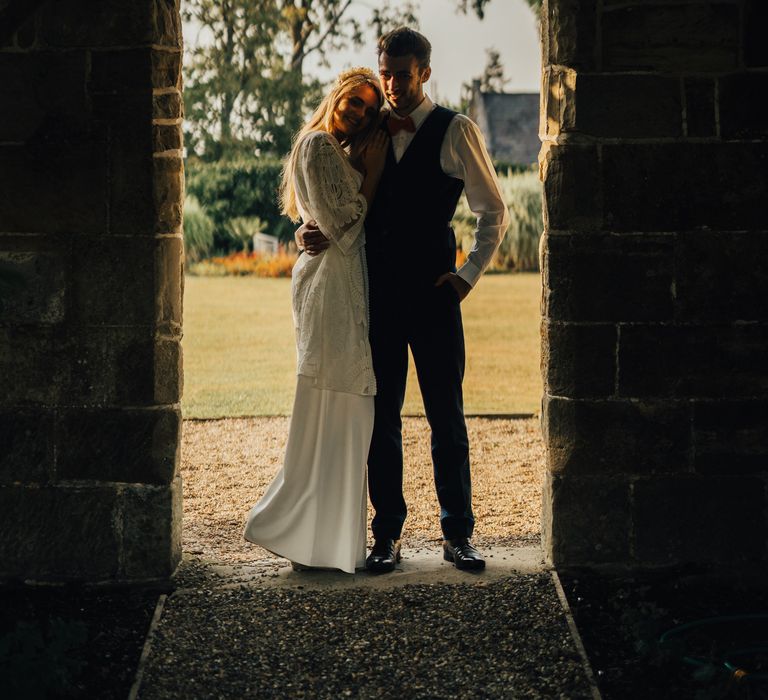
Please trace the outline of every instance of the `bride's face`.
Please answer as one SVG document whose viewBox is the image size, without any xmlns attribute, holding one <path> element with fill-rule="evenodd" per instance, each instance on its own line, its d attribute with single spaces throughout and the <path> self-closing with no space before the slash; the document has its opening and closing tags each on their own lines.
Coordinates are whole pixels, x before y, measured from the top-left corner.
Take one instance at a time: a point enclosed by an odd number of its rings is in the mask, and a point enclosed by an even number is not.
<svg viewBox="0 0 768 700">
<path fill-rule="evenodd" d="M 376 92 L 370 85 L 364 84 L 350 90 L 342 96 L 334 111 L 332 119 L 334 132 L 346 138 L 353 136 L 368 126 L 377 113 L 379 106 L 379 100 Z"/>
</svg>

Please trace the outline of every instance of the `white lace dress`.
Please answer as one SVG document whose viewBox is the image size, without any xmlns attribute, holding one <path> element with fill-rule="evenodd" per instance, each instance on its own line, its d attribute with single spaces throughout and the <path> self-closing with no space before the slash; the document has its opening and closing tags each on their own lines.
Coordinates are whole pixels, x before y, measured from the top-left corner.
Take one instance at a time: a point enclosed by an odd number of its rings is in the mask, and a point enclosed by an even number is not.
<svg viewBox="0 0 768 700">
<path fill-rule="evenodd" d="M 312 132 L 301 140 L 295 183 L 299 210 L 304 221 L 314 219 L 332 243 L 328 250 L 317 256 L 300 255 L 292 275 L 292 303 L 297 346 L 297 387 L 283 466 L 259 502 L 250 510 L 244 530 L 244 538 L 292 561 L 309 566 L 339 569 L 351 573 L 364 565 L 366 533 L 366 463 L 373 425 L 373 397 L 376 391 L 368 335 L 368 304 L 363 225 L 367 208 L 365 199 L 359 192 L 362 176 L 352 167 L 339 143 L 327 132 Z"/>
</svg>

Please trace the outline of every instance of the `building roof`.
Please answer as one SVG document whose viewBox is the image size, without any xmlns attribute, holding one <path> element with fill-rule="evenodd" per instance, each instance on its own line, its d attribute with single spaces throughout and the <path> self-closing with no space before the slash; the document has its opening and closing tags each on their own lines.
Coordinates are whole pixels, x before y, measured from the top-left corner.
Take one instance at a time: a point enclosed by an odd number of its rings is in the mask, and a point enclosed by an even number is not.
<svg viewBox="0 0 768 700">
<path fill-rule="evenodd" d="M 469 116 L 478 124 L 485 138 L 489 152 L 494 160 L 514 164 L 528 165 L 536 162 L 541 144 L 538 134 L 539 118 L 539 93 L 504 93 L 482 92 L 477 82 L 473 87 Z"/>
</svg>

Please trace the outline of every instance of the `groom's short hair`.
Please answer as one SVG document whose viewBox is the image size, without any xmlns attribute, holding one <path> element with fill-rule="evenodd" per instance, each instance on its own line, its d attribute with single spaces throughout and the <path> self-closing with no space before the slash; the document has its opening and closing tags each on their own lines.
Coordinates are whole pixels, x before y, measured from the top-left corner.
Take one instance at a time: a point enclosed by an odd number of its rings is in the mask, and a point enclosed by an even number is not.
<svg viewBox="0 0 768 700">
<path fill-rule="evenodd" d="M 431 56 L 431 44 L 425 36 L 414 30 L 407 27 L 399 27 L 380 37 L 378 43 L 378 57 L 383 53 L 397 57 L 412 54 L 416 58 L 421 69 L 429 68 Z"/>
</svg>

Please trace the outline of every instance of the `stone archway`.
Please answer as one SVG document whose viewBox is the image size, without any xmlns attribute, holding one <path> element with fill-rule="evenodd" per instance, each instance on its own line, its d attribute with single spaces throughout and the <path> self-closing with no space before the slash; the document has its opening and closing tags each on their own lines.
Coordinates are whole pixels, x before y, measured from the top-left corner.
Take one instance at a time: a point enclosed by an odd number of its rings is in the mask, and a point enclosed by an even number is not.
<svg viewBox="0 0 768 700">
<path fill-rule="evenodd" d="M 0 6 L 0 68 L 3 114 L 0 120 L 0 294 L 0 519 L 0 577 L 30 579 L 139 580 L 168 577 L 180 559 L 181 484 L 177 474 L 180 432 L 182 267 L 181 30 L 177 4 L 173 0 L 26 2 L 13 0 Z"/>
<path fill-rule="evenodd" d="M 764 204 L 768 183 L 768 127 L 751 95 L 767 84 L 768 53 L 763 34 L 768 8 L 758 0 L 682 2 L 548 0 L 543 27 L 544 62 L 541 167 L 545 188 L 543 367 L 545 388 L 543 426 L 549 454 L 543 518 L 544 552 L 554 565 L 656 567 L 687 563 L 735 565 L 766 563 L 766 470 L 768 466 L 768 374 L 764 360 L 768 341 L 768 280 L 762 263 L 768 256 L 768 218 Z"/>
<path fill-rule="evenodd" d="M 554 565 L 660 566 L 685 563 L 764 564 L 766 556 L 766 454 L 768 450 L 768 380 L 764 360 L 768 337 L 768 280 L 762 263 L 768 250 L 768 224 L 763 203 L 768 184 L 768 128 L 751 100 L 767 80 L 768 56 L 761 34 L 768 12 L 759 0 L 545 0 L 541 168 L 545 186 L 543 365 L 545 384 L 543 424 L 549 452 L 543 528 L 545 552 Z M 0 500 L 0 577 L 42 580 L 137 581 L 170 576 L 180 556 L 181 483 L 177 473 L 180 425 L 182 272 L 181 33 L 177 0 L 64 0 L 55 3 L 6 0 L 0 7 Z"/>
</svg>

